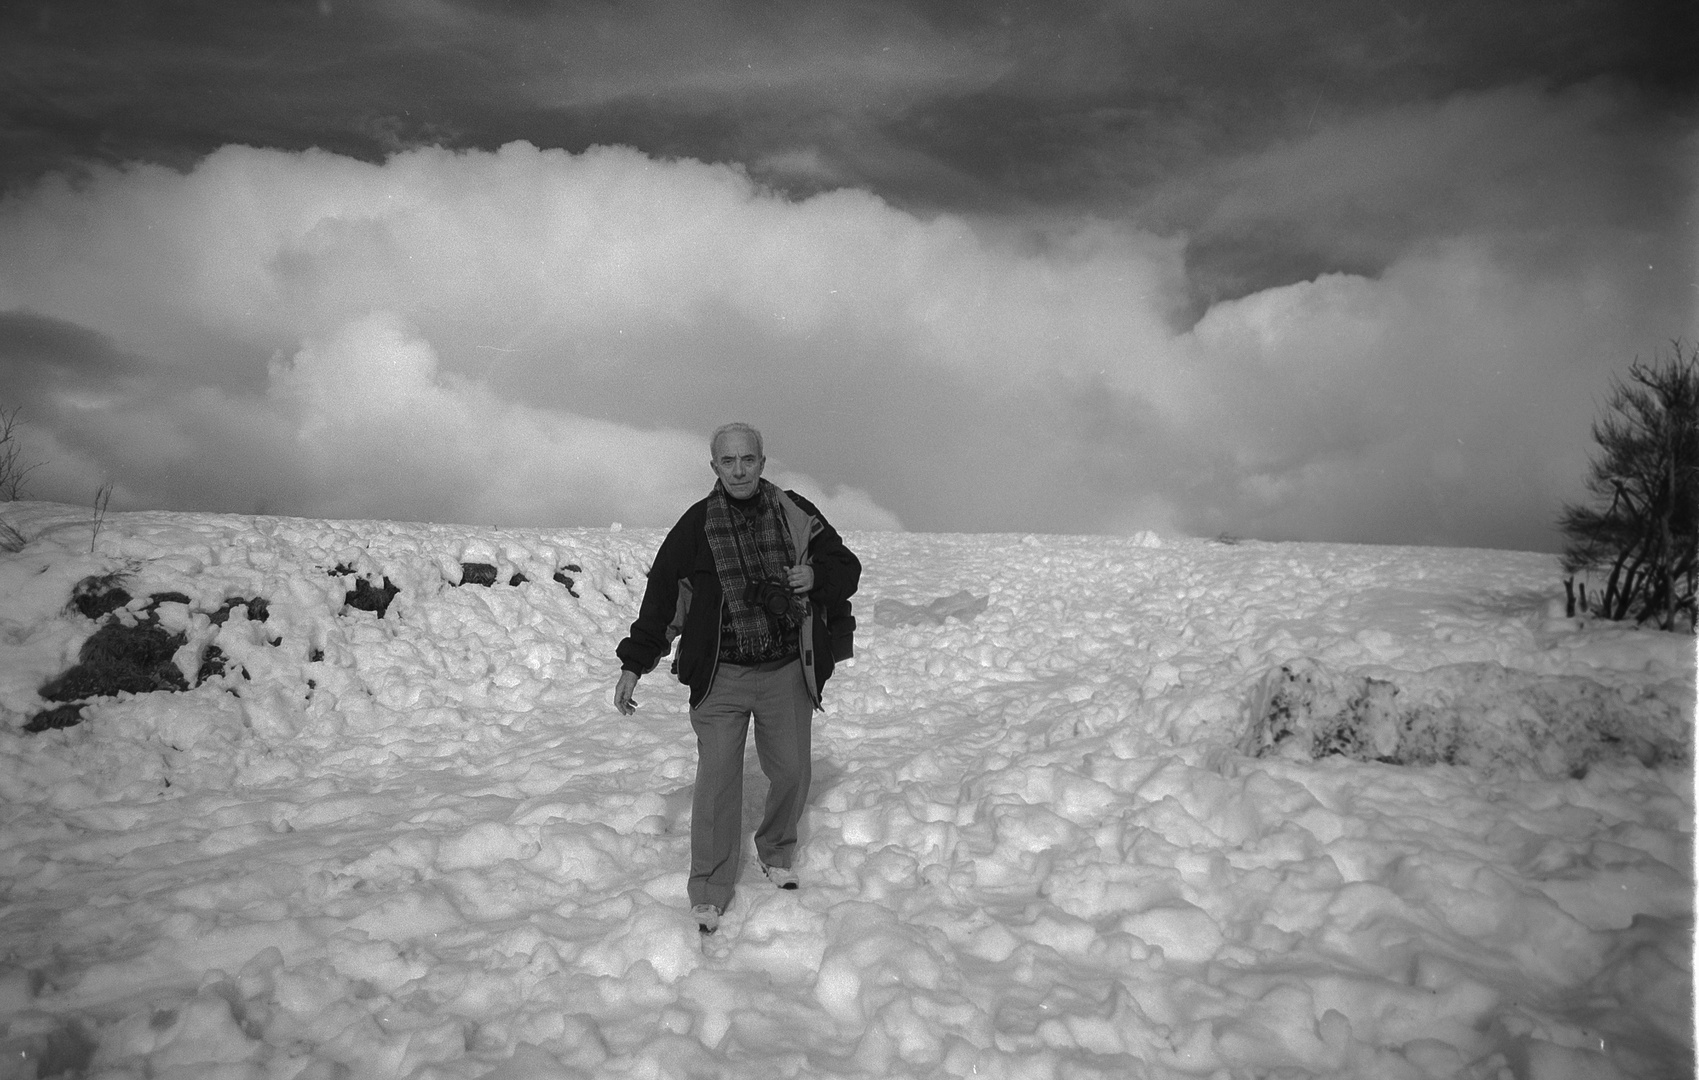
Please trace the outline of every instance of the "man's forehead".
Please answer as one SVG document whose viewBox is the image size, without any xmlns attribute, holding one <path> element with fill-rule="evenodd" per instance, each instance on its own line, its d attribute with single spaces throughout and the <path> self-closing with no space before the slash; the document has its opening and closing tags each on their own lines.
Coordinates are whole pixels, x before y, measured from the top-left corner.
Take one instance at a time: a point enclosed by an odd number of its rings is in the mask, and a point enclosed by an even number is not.
<svg viewBox="0 0 1699 1080">
<path fill-rule="evenodd" d="M 721 458 L 730 457 L 757 456 L 755 445 L 752 437 L 742 432 L 731 432 L 722 436 L 716 456 Z"/>
</svg>

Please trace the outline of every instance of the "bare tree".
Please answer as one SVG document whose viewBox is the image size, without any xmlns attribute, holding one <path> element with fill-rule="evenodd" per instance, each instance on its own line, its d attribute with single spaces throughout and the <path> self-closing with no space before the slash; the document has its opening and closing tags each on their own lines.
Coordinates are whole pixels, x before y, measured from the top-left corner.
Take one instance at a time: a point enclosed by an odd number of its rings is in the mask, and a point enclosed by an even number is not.
<svg viewBox="0 0 1699 1080">
<path fill-rule="evenodd" d="M 1566 504 L 1558 521 L 1568 540 L 1561 564 L 1572 585 L 1575 573 L 1604 573 L 1604 589 L 1592 610 L 1607 618 L 1653 624 L 1670 631 L 1683 619 L 1691 632 L 1699 618 L 1696 608 L 1696 579 L 1699 575 L 1699 347 L 1685 349 L 1677 340 L 1670 355 L 1651 365 L 1635 360 L 1624 378 L 1614 378 L 1606 413 L 1591 428 L 1601 452 L 1593 459 L 1586 487 L 1593 497 L 1589 505 Z M 1584 587 L 1581 605 L 1588 606 Z"/>
<path fill-rule="evenodd" d="M 22 460 L 17 418 L 19 409 L 15 407 L 10 410 L 0 409 L 0 501 L 11 501 L 23 497 L 25 478 L 39 465 L 25 464 Z"/>
</svg>

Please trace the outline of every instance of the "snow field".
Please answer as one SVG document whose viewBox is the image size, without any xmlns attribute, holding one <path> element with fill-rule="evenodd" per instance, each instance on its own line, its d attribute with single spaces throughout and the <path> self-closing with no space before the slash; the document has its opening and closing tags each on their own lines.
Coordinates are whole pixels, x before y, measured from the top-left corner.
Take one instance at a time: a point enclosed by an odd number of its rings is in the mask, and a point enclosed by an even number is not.
<svg viewBox="0 0 1699 1080">
<path fill-rule="evenodd" d="M 719 934 L 700 939 L 683 899 L 694 754 L 681 688 L 661 668 L 640 682 L 636 717 L 612 711 L 613 649 L 632 619 L 661 530 L 529 530 L 146 513 L 111 515 L 90 553 L 85 511 L 11 503 L 6 516 L 32 543 L 0 561 L 0 1076 L 457 1077 L 1470 1077 L 1661 1076 L 1691 1074 L 1692 737 L 1670 715 L 1693 695 L 1692 639 L 1564 619 L 1553 558 L 1503 552 L 1087 537 L 849 534 L 864 564 L 856 658 L 828 683 L 796 894 L 770 889 L 751 864 Z M 1517 755 L 1476 767 L 1240 754 L 1264 679 L 1290 663 L 1420 686 L 1447 665 L 1493 665 L 1517 677 L 1581 678 L 1610 690 L 1679 752 L 1649 769 L 1629 753 L 1572 764 Z M 228 655 L 225 674 L 189 691 L 101 698 L 76 728 L 24 735 L 38 686 L 70 665 L 96 624 L 63 609 L 76 581 L 117 570 L 137 598 L 172 589 L 192 598 L 160 613 L 190 637 L 178 660 L 190 682 L 208 645 Z M 884 627 L 872 617 L 881 598 L 920 606 L 964 589 L 990 602 L 968 621 Z M 352 576 L 401 586 L 384 618 L 342 607 Z M 207 618 L 228 596 L 266 596 L 268 620 Z M 495 564 L 498 585 L 456 587 L 462 561 Z M 1516 712 L 1504 690 L 1478 692 L 1470 708 Z M 751 750 L 746 828 L 765 793 Z M 572 564 L 572 592 L 550 576 Z"/>
</svg>

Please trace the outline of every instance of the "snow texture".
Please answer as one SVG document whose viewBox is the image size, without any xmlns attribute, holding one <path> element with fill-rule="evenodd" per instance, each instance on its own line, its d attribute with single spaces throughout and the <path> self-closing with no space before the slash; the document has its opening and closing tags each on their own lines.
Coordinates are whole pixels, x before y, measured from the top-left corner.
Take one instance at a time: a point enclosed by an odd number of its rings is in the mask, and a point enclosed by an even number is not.
<svg viewBox="0 0 1699 1080">
<path fill-rule="evenodd" d="M 16 502 L 0 514 L 28 540 L 0 569 L 0 1078 L 1112 1077 L 1610 1078 L 1692 1075 L 1692 639 L 1564 618 L 1555 559 L 1539 554 L 1174 539 L 849 533 L 866 567 L 857 609 L 929 611 L 917 621 L 862 619 L 855 660 L 828 684 L 795 892 L 772 889 L 749 857 L 738 896 L 712 939 L 697 934 L 684 893 L 694 752 L 682 688 L 659 670 L 640 684 L 635 717 L 613 711 L 614 648 L 634 616 L 658 529 L 529 530 L 159 513 L 109 514 L 93 543 L 87 510 Z M 23 731 L 102 624 L 151 621 L 182 640 L 171 657 L 187 688 L 86 697 L 75 727 Z M 109 575 L 131 597 L 92 619 L 71 602 L 79 583 Z M 984 608 L 933 619 L 960 593 Z M 765 792 L 751 760 L 748 824 Z M 381 614 L 350 602 L 355 593 L 388 596 Z"/>
<path fill-rule="evenodd" d="M 875 608 L 875 619 L 881 626 L 894 627 L 909 625 L 941 625 L 952 617 L 969 623 L 989 605 L 989 595 L 976 597 L 966 589 L 948 596 L 940 597 L 925 605 L 911 604 L 890 598 L 880 599 Z"/>
</svg>

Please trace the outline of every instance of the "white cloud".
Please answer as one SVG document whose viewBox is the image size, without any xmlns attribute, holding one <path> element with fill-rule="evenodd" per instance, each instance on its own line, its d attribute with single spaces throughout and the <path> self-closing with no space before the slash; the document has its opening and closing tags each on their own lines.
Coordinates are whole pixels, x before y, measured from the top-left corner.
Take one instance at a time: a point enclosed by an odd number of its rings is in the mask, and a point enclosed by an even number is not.
<svg viewBox="0 0 1699 1080">
<path fill-rule="evenodd" d="M 493 153 L 414 150 L 373 166 L 328 154 L 224 148 L 185 176 L 154 167 L 102 174 L 83 187 L 54 184 L 0 201 L 0 307 L 103 334 L 124 364 L 102 384 L 56 382 L 52 358 L 11 361 L 35 386 L 56 445 L 106 466 L 152 505 L 527 524 L 668 523 L 710 483 L 701 442 L 723 420 L 747 419 L 764 429 L 776 474 L 814 498 L 840 528 L 1178 531 L 1535 543 L 1584 462 L 1587 421 L 1611 367 L 1688 329 L 1658 324 L 1613 249 L 1549 273 L 1508 255 L 1493 238 L 1411 242 L 1379 277 L 1332 275 L 1219 304 L 1188 331 L 1170 321 L 1185 295 L 1184 244 L 1103 220 L 1027 232 L 945 215 L 923 219 L 853 190 L 792 202 L 760 188 L 738 169 L 602 147 L 577 156 L 516 143 Z"/>
<path fill-rule="evenodd" d="M 405 516 L 412 507 L 441 506 L 444 514 L 458 519 L 520 525 L 546 524 L 566 519 L 666 525 L 712 486 L 703 440 L 681 431 L 651 431 L 504 400 L 473 379 L 440 374 L 433 347 L 393 312 L 376 312 L 349 322 L 324 341 L 309 341 L 288 365 L 273 365 L 269 396 L 294 422 L 300 457 L 321 486 L 322 514 L 354 517 L 383 506 L 382 516 Z"/>
<path fill-rule="evenodd" d="M 1587 429 L 1612 364 L 1621 362 L 1617 329 L 1595 309 L 1617 310 L 1628 299 L 1597 296 L 1582 303 L 1566 280 L 1528 280 L 1478 245 L 1456 242 L 1407 257 L 1375 280 L 1341 274 L 1268 291 L 1214 307 L 1182 343 L 1208 384 L 1190 397 L 1183 425 L 1220 433 L 1219 452 L 1232 456 L 1232 480 L 1216 492 L 1222 518 L 1234 514 L 1252 531 L 1285 536 L 1326 535 L 1432 543 L 1467 525 L 1480 541 L 1509 542 L 1552 520 L 1562 499 L 1575 496 L 1585 467 Z"/>
<path fill-rule="evenodd" d="M 795 491 L 814 504 L 837 530 L 888 531 L 903 531 L 903 523 L 893 514 L 878 505 L 865 490 L 847 486 L 837 486 L 829 494 L 811 478 L 780 468 L 770 468 L 764 472 L 764 477 L 782 488 Z M 779 465 L 776 458 L 771 465 Z"/>
</svg>

